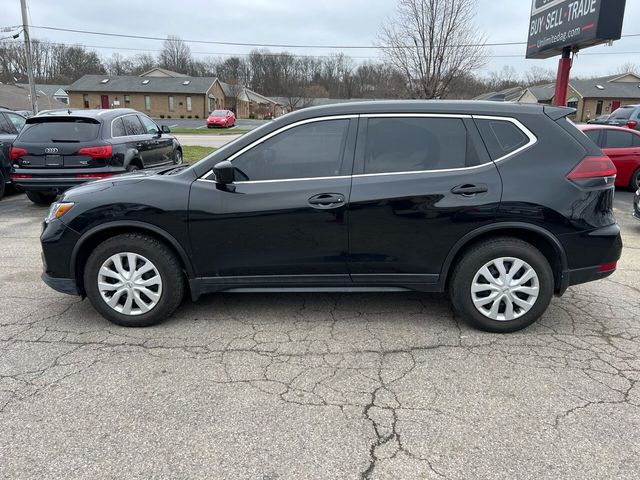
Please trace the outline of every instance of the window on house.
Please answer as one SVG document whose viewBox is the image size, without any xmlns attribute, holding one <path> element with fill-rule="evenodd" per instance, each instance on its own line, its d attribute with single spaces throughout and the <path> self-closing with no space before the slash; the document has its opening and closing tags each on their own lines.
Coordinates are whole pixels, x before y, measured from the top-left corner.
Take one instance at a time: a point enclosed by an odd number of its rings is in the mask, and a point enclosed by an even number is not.
<svg viewBox="0 0 640 480">
<path fill-rule="evenodd" d="M 87 94 L 83 94 L 83 102 L 84 108 L 89 108 L 89 95 Z"/>
<path fill-rule="evenodd" d="M 193 111 L 192 110 L 192 98 L 191 96 L 187 96 L 186 99 L 186 110 L 189 112 Z"/>
<path fill-rule="evenodd" d="M 131 103 L 130 102 L 130 96 L 128 95 L 124 95 L 124 100 L 125 104 Z"/>
<path fill-rule="evenodd" d="M 150 111 L 151 109 L 151 96 L 149 95 L 145 95 L 145 110 Z"/>
<path fill-rule="evenodd" d="M 174 97 L 172 96 L 168 96 L 168 110 L 171 112 L 175 111 L 174 110 Z"/>
<path fill-rule="evenodd" d="M 596 110 L 596 116 L 598 116 L 602 115 L 603 107 L 603 100 L 599 100 L 597 101 Z"/>
<path fill-rule="evenodd" d="M 571 108 L 577 109 L 578 107 L 578 103 L 579 101 L 577 97 L 572 97 L 568 99 L 568 101 L 567 106 Z"/>
</svg>

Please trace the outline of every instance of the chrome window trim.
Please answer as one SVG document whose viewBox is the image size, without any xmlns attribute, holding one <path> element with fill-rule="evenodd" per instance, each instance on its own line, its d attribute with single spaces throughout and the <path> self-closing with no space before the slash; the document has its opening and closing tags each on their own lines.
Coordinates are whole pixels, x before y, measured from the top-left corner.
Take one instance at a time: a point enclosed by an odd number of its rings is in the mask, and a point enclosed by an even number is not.
<svg viewBox="0 0 640 480">
<path fill-rule="evenodd" d="M 358 178 L 439 173 L 445 173 L 469 171 L 485 168 L 506 160 L 529 148 L 537 143 L 538 139 L 528 128 L 518 120 L 512 117 L 502 116 L 458 114 L 402 113 L 383 113 L 379 114 L 341 115 L 307 119 L 285 126 L 254 142 L 229 157 L 228 161 L 232 161 L 239 156 L 272 137 L 297 126 L 320 121 L 342 119 L 365 118 L 449 118 L 505 121 L 514 124 L 529 139 L 528 143 L 508 154 L 491 161 L 476 166 L 445 169 L 411 171 L 401 172 L 391 172 L 324 177 L 314 177 L 290 179 L 279 179 L 233 182 L 233 185 L 271 183 L 280 183 L 300 181 Z M 216 183 L 216 181 L 206 178 L 214 174 L 212 169 L 196 180 L 205 182 Z"/>
</svg>

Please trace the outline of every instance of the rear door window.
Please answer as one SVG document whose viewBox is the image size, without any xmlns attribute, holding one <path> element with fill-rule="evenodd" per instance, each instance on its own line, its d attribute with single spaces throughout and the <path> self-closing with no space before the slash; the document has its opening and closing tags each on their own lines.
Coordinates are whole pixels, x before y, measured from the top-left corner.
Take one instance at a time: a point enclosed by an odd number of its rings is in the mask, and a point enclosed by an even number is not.
<svg viewBox="0 0 640 480">
<path fill-rule="evenodd" d="M 582 132 L 597 145 L 601 147 L 602 147 L 601 136 L 601 130 L 587 130 Z"/>
<path fill-rule="evenodd" d="M 463 120 L 457 118 L 397 117 L 395 118 L 370 118 L 368 122 L 364 160 L 364 174 L 411 172 L 463 168 L 478 163 L 478 157 Z"/>
<path fill-rule="evenodd" d="M 145 135 L 146 131 L 143 126 L 140 122 L 137 115 L 130 115 L 123 117 L 124 126 L 128 136 L 137 135 Z"/>
<path fill-rule="evenodd" d="M 633 147 L 633 134 L 629 132 L 614 130 L 608 130 L 606 134 L 606 138 L 604 148 L 629 148 Z"/>
<path fill-rule="evenodd" d="M 487 148 L 493 160 L 497 160 L 514 152 L 528 143 L 529 139 L 521 129 L 512 122 L 504 120 L 482 119 L 477 119 L 476 123 Z"/>
<path fill-rule="evenodd" d="M 118 118 L 112 121 L 112 137 L 121 137 L 126 136 L 126 132 L 122 118 Z"/>
<path fill-rule="evenodd" d="M 42 143 L 61 142 L 74 143 L 95 140 L 98 136 L 100 125 L 98 122 L 92 119 L 72 117 L 52 118 L 43 117 L 41 118 L 34 118 L 29 120 L 19 135 L 19 141 L 24 142 Z"/>
<path fill-rule="evenodd" d="M 15 134 L 15 132 L 10 123 L 1 112 L 0 115 L 0 134 Z"/>
</svg>

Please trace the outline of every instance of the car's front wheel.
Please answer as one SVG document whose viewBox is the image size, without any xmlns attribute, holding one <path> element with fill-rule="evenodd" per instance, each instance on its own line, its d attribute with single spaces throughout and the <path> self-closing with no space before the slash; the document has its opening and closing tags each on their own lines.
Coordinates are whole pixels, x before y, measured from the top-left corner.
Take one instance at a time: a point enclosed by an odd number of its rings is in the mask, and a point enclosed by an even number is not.
<svg viewBox="0 0 640 480">
<path fill-rule="evenodd" d="M 640 189 L 640 168 L 633 173 L 633 174 L 630 181 L 630 189 L 635 192 L 636 191 Z"/>
<path fill-rule="evenodd" d="M 54 202 L 57 197 L 57 194 L 47 194 L 35 191 L 27 191 L 26 194 L 27 196 L 33 203 L 41 205 L 49 205 Z"/>
<path fill-rule="evenodd" d="M 500 333 L 507 333 L 523 329 L 535 322 L 547 309 L 553 296 L 554 284 L 553 272 L 545 256 L 532 245 L 518 239 L 505 237 L 487 240 L 471 248 L 462 258 L 455 267 L 450 281 L 449 292 L 454 309 L 458 315 L 471 325 L 482 330 Z"/>
<path fill-rule="evenodd" d="M 96 310 L 104 317 L 115 324 L 128 327 L 145 327 L 159 323 L 173 313 L 182 300 L 185 288 L 181 265 L 173 252 L 163 243 L 154 238 L 140 234 L 123 234 L 108 239 L 93 250 L 86 263 L 83 280 L 87 296 Z"/>
<path fill-rule="evenodd" d="M 183 154 L 181 150 L 180 149 L 176 149 L 174 152 L 174 164 L 179 165 L 183 163 Z"/>
</svg>

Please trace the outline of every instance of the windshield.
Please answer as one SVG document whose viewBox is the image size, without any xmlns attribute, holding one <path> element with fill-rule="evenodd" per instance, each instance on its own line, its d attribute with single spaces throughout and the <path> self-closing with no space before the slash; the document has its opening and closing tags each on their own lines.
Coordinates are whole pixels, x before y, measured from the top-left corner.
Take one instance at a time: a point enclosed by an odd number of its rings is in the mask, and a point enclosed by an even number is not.
<svg viewBox="0 0 640 480">
<path fill-rule="evenodd" d="M 635 108 L 629 107 L 618 108 L 611 116 L 610 119 L 612 120 L 619 119 L 626 120 L 630 119 L 631 116 Z"/>
<path fill-rule="evenodd" d="M 226 116 L 227 111 L 223 110 L 217 110 L 213 112 L 209 115 L 212 116 L 218 117 L 221 116 Z"/>
<path fill-rule="evenodd" d="M 48 118 L 43 118 L 38 121 L 27 122 L 19 137 L 19 142 L 47 143 L 54 142 L 76 143 L 84 142 L 96 139 L 98 135 L 100 124 L 90 119 L 74 118 L 67 117 L 54 119 Z"/>
</svg>

